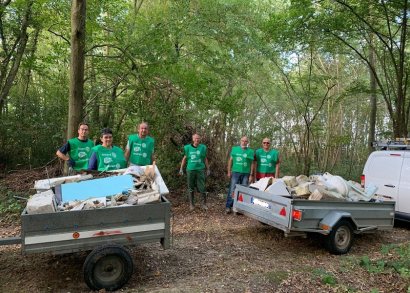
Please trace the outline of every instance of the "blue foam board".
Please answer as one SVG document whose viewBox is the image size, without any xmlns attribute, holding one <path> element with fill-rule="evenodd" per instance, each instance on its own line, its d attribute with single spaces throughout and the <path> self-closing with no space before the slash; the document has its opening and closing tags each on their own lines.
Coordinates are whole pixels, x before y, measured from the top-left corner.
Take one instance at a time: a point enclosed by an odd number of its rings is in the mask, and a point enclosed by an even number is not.
<svg viewBox="0 0 410 293">
<path fill-rule="evenodd" d="M 87 199 L 91 197 L 98 197 L 114 195 L 120 193 L 125 189 L 133 189 L 133 180 L 131 175 L 123 175 L 119 176 L 116 176 L 71 183 L 63 184 L 61 185 L 62 201 L 75 200 L 82 200 Z"/>
</svg>

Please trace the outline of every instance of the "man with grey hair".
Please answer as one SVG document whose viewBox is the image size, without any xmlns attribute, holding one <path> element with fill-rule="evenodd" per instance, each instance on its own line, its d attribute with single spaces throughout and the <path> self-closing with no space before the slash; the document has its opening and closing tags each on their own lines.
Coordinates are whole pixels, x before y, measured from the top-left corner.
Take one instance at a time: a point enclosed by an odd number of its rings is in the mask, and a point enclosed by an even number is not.
<svg viewBox="0 0 410 293">
<path fill-rule="evenodd" d="M 231 213 L 233 205 L 233 193 L 236 184 L 247 185 L 252 182 L 254 174 L 252 174 L 254 167 L 254 150 L 248 148 L 249 140 L 247 136 L 243 136 L 241 140 L 240 146 L 232 147 L 230 158 L 228 164 L 227 176 L 230 178 L 230 184 L 229 191 L 227 197 L 225 212 L 228 214 Z"/>
<path fill-rule="evenodd" d="M 191 211 L 195 209 L 194 202 L 194 195 L 195 187 L 197 187 L 198 192 L 202 194 L 202 208 L 207 211 L 206 200 L 205 175 L 205 167 L 207 176 L 211 175 L 208 162 L 206 155 L 207 151 L 206 145 L 200 144 L 201 138 L 201 134 L 195 133 L 192 137 L 192 143 L 184 146 L 184 156 L 181 163 L 179 174 L 183 176 L 183 167 L 187 161 L 187 179 L 189 194 L 190 209 Z"/>
<path fill-rule="evenodd" d="M 129 135 L 128 142 L 126 147 L 126 151 L 124 155 L 130 166 L 141 166 L 152 165 L 154 161 L 154 144 L 155 142 L 153 138 L 147 135 L 148 133 L 148 123 L 141 123 L 138 128 L 138 134 L 133 134 Z"/>
</svg>

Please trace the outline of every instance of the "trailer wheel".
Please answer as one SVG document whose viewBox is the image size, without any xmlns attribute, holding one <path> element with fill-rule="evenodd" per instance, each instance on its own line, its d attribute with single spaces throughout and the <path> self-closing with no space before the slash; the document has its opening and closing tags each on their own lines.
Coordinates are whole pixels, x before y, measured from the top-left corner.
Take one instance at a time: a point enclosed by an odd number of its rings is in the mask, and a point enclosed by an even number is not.
<svg viewBox="0 0 410 293">
<path fill-rule="evenodd" d="M 352 226 L 350 222 L 346 219 L 342 219 L 335 225 L 329 235 L 327 235 L 325 239 L 325 243 L 326 247 L 330 253 L 338 255 L 347 253 L 350 249 L 353 243 L 354 235 Z"/>
<path fill-rule="evenodd" d="M 83 273 L 84 279 L 89 288 L 96 290 L 104 289 L 108 291 L 114 291 L 119 289 L 125 285 L 131 277 L 133 272 L 133 263 L 131 255 L 123 246 L 113 244 L 109 244 L 97 248 L 88 255 L 83 266 Z"/>
</svg>

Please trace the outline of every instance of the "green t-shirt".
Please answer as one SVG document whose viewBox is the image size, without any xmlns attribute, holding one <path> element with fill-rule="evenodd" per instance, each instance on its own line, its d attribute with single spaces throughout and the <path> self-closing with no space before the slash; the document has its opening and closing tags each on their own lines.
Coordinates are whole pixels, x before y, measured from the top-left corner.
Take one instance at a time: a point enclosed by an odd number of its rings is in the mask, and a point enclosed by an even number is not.
<svg viewBox="0 0 410 293">
<path fill-rule="evenodd" d="M 126 168 L 127 162 L 124 156 L 124 153 L 122 149 L 113 145 L 112 149 L 108 149 L 102 146 L 103 145 L 99 145 L 97 146 L 96 146 L 92 149 L 96 154 L 98 161 L 98 171 L 107 171 L 121 169 Z"/>
<path fill-rule="evenodd" d="M 233 165 L 232 163 L 232 171 L 242 173 L 250 173 L 251 171 L 251 165 L 254 159 L 254 150 L 247 148 L 244 150 L 239 146 L 235 147 L 233 147 L 231 153 Z"/>
<path fill-rule="evenodd" d="M 198 170 L 205 169 L 205 165 L 204 161 L 206 156 L 206 146 L 202 144 L 199 144 L 198 147 L 195 147 L 191 144 L 184 146 L 184 152 L 187 159 L 187 170 Z"/>
<path fill-rule="evenodd" d="M 130 159 L 130 162 L 136 165 L 144 166 L 152 164 L 151 163 L 151 158 L 153 153 L 154 147 L 154 139 L 148 136 L 144 139 L 142 139 L 137 135 L 139 134 L 134 134 L 129 136 Z"/>
<path fill-rule="evenodd" d="M 257 172 L 261 173 L 266 174 L 266 173 L 273 174 L 276 172 L 276 166 L 278 158 L 278 151 L 273 149 L 268 152 L 266 152 L 262 149 L 257 149 L 256 152 L 257 168 Z"/>
<path fill-rule="evenodd" d="M 82 141 L 77 138 L 74 138 L 69 140 L 70 148 L 70 152 L 69 150 L 68 155 L 75 161 L 75 165 L 73 168 L 76 170 L 87 169 L 89 161 L 90 158 L 92 153 L 92 149 L 94 146 L 94 142 L 88 139 L 86 141 Z"/>
</svg>

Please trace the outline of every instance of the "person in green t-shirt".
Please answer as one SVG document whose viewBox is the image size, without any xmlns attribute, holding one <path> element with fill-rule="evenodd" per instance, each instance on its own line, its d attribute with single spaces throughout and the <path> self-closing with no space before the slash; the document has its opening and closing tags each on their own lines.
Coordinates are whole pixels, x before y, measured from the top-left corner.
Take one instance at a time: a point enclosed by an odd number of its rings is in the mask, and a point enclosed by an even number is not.
<svg viewBox="0 0 410 293">
<path fill-rule="evenodd" d="M 106 128 L 101 131 L 100 137 L 102 144 L 96 146 L 91 150 L 93 150 L 88 167 L 89 170 L 108 171 L 126 168 L 127 162 L 124 156 L 124 153 L 122 149 L 118 147 L 113 145 L 113 138 L 112 129 Z"/>
<path fill-rule="evenodd" d="M 89 123 L 81 122 L 78 127 L 78 137 L 68 140 L 56 153 L 57 156 L 63 160 L 68 162 L 76 171 L 83 169 L 87 169 L 88 164 L 91 156 L 91 150 L 94 146 L 94 142 L 88 138 L 89 132 Z"/>
<path fill-rule="evenodd" d="M 206 155 L 207 151 L 206 145 L 200 144 L 201 138 L 201 134 L 195 133 L 192 137 L 192 143 L 184 146 L 184 156 L 181 163 L 179 174 L 183 176 L 183 167 L 187 161 L 187 179 L 189 194 L 190 209 L 191 211 L 195 209 L 194 202 L 194 195 L 195 187 L 197 187 L 198 192 L 202 194 L 203 201 L 202 202 L 202 208 L 207 211 L 206 200 L 205 175 L 205 167 L 207 176 L 211 175 L 208 162 Z"/>
<path fill-rule="evenodd" d="M 227 175 L 230 180 L 230 184 L 225 210 L 227 214 L 231 213 L 233 204 L 233 197 L 232 193 L 234 190 L 236 184 L 247 185 L 253 180 L 254 160 L 254 150 L 247 147 L 249 142 L 248 136 L 241 137 L 241 142 L 240 146 L 233 147 L 231 153 L 230 158 L 228 164 L 228 170 Z"/>
<path fill-rule="evenodd" d="M 262 148 L 256 150 L 255 155 L 255 166 L 254 172 L 256 175 L 256 180 L 266 177 L 271 177 L 278 178 L 279 174 L 279 166 L 280 164 L 278 151 L 274 149 L 271 149 L 271 142 L 269 138 L 264 138 L 262 142 Z"/>
<path fill-rule="evenodd" d="M 125 157 L 129 163 L 130 166 L 141 166 L 152 165 L 155 159 L 154 156 L 154 144 L 155 142 L 153 138 L 147 135 L 149 127 L 147 123 L 141 123 L 138 128 L 138 134 L 133 134 L 129 135 L 128 142 L 126 148 Z"/>
</svg>

